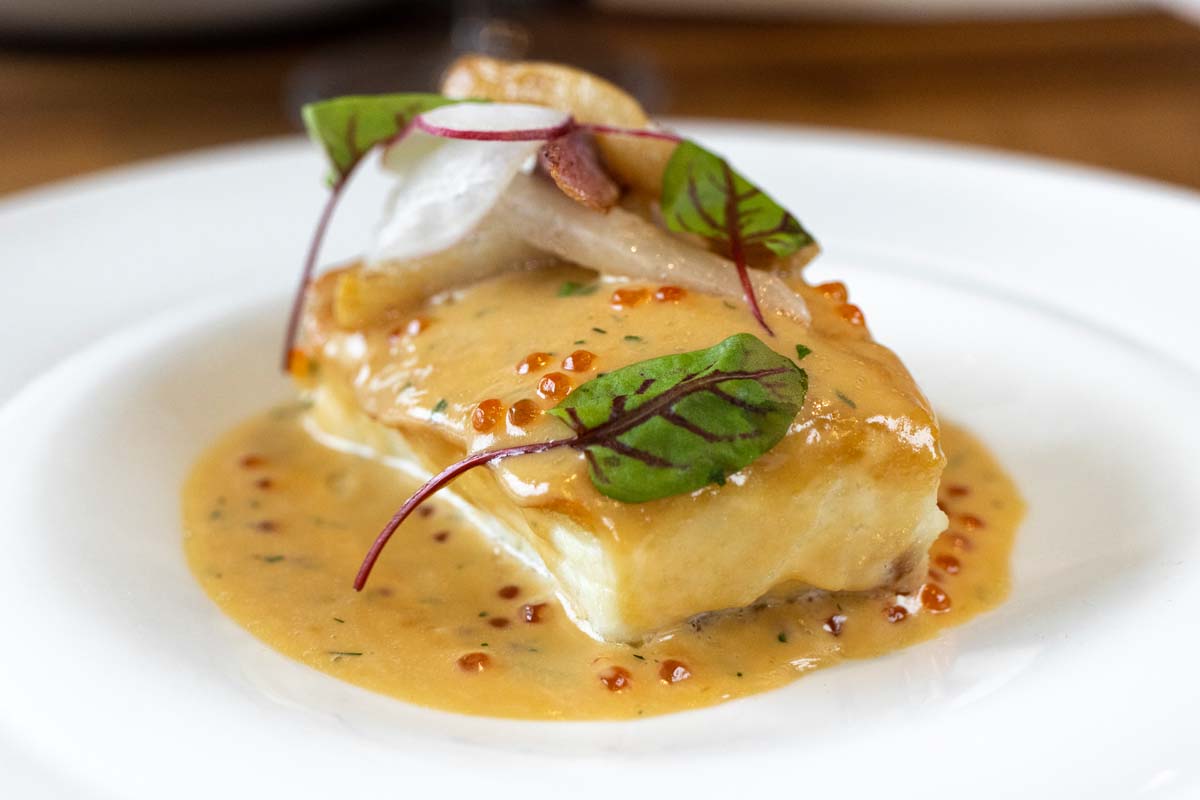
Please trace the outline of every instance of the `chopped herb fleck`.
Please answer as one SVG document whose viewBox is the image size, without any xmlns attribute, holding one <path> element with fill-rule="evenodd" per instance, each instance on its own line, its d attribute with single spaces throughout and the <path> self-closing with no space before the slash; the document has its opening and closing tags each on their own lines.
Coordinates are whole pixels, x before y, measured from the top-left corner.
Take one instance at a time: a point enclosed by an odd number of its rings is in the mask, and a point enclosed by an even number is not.
<svg viewBox="0 0 1200 800">
<path fill-rule="evenodd" d="M 344 651 L 328 651 L 326 652 L 336 658 L 341 657 L 355 657 L 362 656 L 364 652 Z"/>
<path fill-rule="evenodd" d="M 796 347 L 797 356 L 797 360 L 802 360 L 813 351 L 811 349 L 805 345 L 801 344 L 797 344 Z"/>
<path fill-rule="evenodd" d="M 588 454 L 590 482 L 605 496 L 627 503 L 639 503 L 699 489 L 744 467 L 775 446 L 783 438 L 802 405 L 807 387 L 807 373 L 752 335 L 743 332 L 703 350 L 648 359 L 587 382 L 547 413 L 569 424 L 576 433 L 571 437 L 507 446 L 477 453 L 444 469 L 414 493 L 379 534 L 360 567 L 353 586 L 361 590 L 386 543 L 404 520 L 424 502 L 460 474 L 496 459 L 535 453 L 568 446 Z M 703 414 L 685 419 L 675 408 L 689 409 L 688 399 L 706 392 L 716 402 L 700 404 Z M 690 436 L 685 459 L 675 460 L 680 435 Z M 679 420 L 661 427 L 655 424 L 672 416 Z"/>
<path fill-rule="evenodd" d="M 639 342 L 644 340 L 641 336 L 633 335 L 626 335 L 622 338 L 626 341 L 633 342 Z"/>
<path fill-rule="evenodd" d="M 436 403 L 431 412 L 431 414 L 435 415 L 444 413 L 448 405 L 447 399 L 443 398 Z"/>
<path fill-rule="evenodd" d="M 777 640 L 781 643 L 787 643 L 788 639 L 786 632 L 780 632 L 777 637 Z"/>
<path fill-rule="evenodd" d="M 835 390 L 835 393 L 838 399 L 845 403 L 848 406 L 853 409 L 858 408 L 855 402 L 844 394 L 839 390 Z"/>
<path fill-rule="evenodd" d="M 727 300 L 723 300 L 722 303 L 726 308 L 734 310 L 738 309 L 737 305 Z"/>
<path fill-rule="evenodd" d="M 312 405 L 311 401 L 307 400 L 276 407 L 270 411 L 271 420 L 278 421 L 285 420 L 298 414 L 303 411 L 308 410 Z M 311 373 L 315 374 L 316 364 L 311 364 L 310 369 Z"/>
<path fill-rule="evenodd" d="M 743 673 L 739 671 L 739 672 L 734 673 L 737 675 L 735 676 L 739 678 L 743 677 Z"/>
<path fill-rule="evenodd" d="M 481 611 L 477 614 L 480 618 L 487 617 L 489 613 L 485 610 L 486 611 Z"/>
<path fill-rule="evenodd" d="M 266 563 L 276 563 L 285 559 L 284 555 L 273 554 L 271 555 L 261 555 L 255 557 Z"/>
<path fill-rule="evenodd" d="M 597 327 L 593 327 L 591 331 L 602 334 L 607 334 L 607 330 Z"/>
<path fill-rule="evenodd" d="M 332 619 L 336 622 L 341 624 L 345 624 L 345 620 L 337 617 L 333 617 Z"/>
<path fill-rule="evenodd" d="M 645 657 L 639 654 L 636 653 L 632 654 L 634 658 L 641 661 L 645 661 Z"/>
<path fill-rule="evenodd" d="M 583 284 L 573 281 L 566 281 L 558 288 L 557 297 L 584 296 L 589 295 L 595 292 L 598 288 L 596 284 Z"/>
<path fill-rule="evenodd" d="M 480 642 L 480 647 L 487 647 L 490 645 L 486 642 L 482 642 L 481 644 Z"/>
<path fill-rule="evenodd" d="M 219 509 L 215 509 L 210 512 L 209 516 L 209 520 L 215 520 L 219 519 L 223 516 L 223 512 Z"/>
<path fill-rule="evenodd" d="M 573 342 L 574 345 L 579 345 L 586 344 L 586 340 L 584 339 L 578 339 Z"/>
</svg>

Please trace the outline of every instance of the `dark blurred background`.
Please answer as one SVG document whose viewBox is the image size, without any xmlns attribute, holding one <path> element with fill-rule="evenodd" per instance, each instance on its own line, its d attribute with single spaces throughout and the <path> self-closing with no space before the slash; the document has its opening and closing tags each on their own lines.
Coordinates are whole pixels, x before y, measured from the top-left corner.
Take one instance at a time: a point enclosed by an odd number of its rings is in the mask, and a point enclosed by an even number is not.
<svg viewBox="0 0 1200 800">
<path fill-rule="evenodd" d="M 308 100 L 345 92 L 433 89 L 440 70 L 455 53 L 476 49 L 500 55 L 568 61 L 625 84 L 656 114 L 751 119 L 880 131 L 993 146 L 1093 164 L 1200 188 L 1200 26 L 1200 0 L 1172 0 L 1169 6 L 1114 0 L 625 0 L 425 1 L 297 0 L 0 0 L 0 136 L 9 148 L 0 163 L 0 193 L 149 157 L 298 130 L 297 107 Z"/>
</svg>

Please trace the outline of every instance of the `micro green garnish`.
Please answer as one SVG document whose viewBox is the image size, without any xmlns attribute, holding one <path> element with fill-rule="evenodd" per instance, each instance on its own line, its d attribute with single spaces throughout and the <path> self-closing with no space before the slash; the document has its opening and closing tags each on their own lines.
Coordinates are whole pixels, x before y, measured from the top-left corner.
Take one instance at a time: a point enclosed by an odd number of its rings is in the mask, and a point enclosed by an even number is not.
<svg viewBox="0 0 1200 800">
<path fill-rule="evenodd" d="M 593 327 L 591 330 L 594 332 L 601 334 L 607 334 L 607 330 L 597 327 Z"/>
<path fill-rule="evenodd" d="M 364 559 L 354 582 L 355 589 L 361 590 L 381 552 L 396 529 L 420 505 L 460 475 L 476 467 L 506 458 L 567 447 L 583 452 L 592 484 L 603 494 L 625 503 L 643 502 L 692 491 L 719 482 L 763 455 L 781 440 L 804 402 L 808 383 L 806 372 L 752 335 L 738 333 L 707 349 L 644 360 L 587 381 L 547 413 L 567 424 L 574 435 L 552 440 L 526 443 L 475 453 L 444 469 L 411 495 L 380 533 Z"/>
<path fill-rule="evenodd" d="M 346 96 L 305 105 L 301 113 L 310 138 L 322 147 L 328 159 L 330 195 L 319 216 L 288 321 L 281 366 L 286 373 L 293 361 L 295 344 L 306 288 L 311 280 L 322 241 L 339 198 L 359 164 L 372 149 L 401 140 L 413 126 L 437 136 L 485 141 L 522 141 L 565 136 L 581 130 L 597 134 L 652 138 L 677 144 L 664 172 L 660 204 L 668 229 L 694 233 L 725 245 L 733 258 L 747 303 L 756 319 L 768 334 L 774 335 L 763 316 L 749 278 L 747 248 L 762 247 L 783 258 L 815 242 L 794 217 L 715 154 L 666 130 L 634 129 L 568 120 L 562 125 L 543 130 L 461 130 L 426 126 L 420 115 L 439 107 L 459 102 L 487 102 L 455 100 L 434 94 L 407 93 L 369 96 Z M 560 289 L 560 296 L 591 293 L 595 288 L 569 282 Z"/>
<path fill-rule="evenodd" d="M 381 95 L 352 95 L 306 104 L 301 111 L 303 121 L 310 138 L 322 146 L 329 163 L 330 173 L 327 181 L 332 186 L 348 178 L 365 155 L 375 146 L 388 143 L 400 136 L 418 114 L 456 101 L 439 95 L 426 93 L 402 93 Z"/>
<path fill-rule="evenodd" d="M 400 138 L 418 113 L 455 101 L 433 94 L 406 93 L 370 96 L 349 96 L 307 104 L 302 109 L 302 118 L 310 138 L 322 147 L 328 159 L 330 170 L 328 178 L 330 193 L 321 212 L 305 258 L 300 281 L 289 317 L 282 358 L 282 370 L 287 372 L 291 363 L 306 289 L 312 277 L 323 238 L 345 187 L 357 167 L 372 149 Z"/>
<path fill-rule="evenodd" d="M 432 416 L 444 413 L 448 405 L 447 399 L 442 398 L 434 405 L 431 411 Z"/>
<path fill-rule="evenodd" d="M 557 297 L 585 296 L 593 294 L 599 287 L 595 284 L 583 284 L 573 281 L 565 281 L 559 288 L 557 292 Z"/>
<path fill-rule="evenodd" d="M 762 246 L 781 258 L 790 255 L 815 242 L 811 236 L 790 213 L 742 175 L 731 168 L 727 161 L 690 140 L 683 140 L 674 150 L 664 173 L 660 205 L 664 220 L 671 231 L 696 234 L 725 245 L 735 265 L 747 304 L 758 323 L 769 334 L 774 335 L 761 313 L 748 272 L 748 248 Z"/>
<path fill-rule="evenodd" d="M 857 406 L 855 402 L 844 394 L 839 390 L 835 390 L 836 397 L 848 406 L 853 409 L 857 409 Z"/>
</svg>

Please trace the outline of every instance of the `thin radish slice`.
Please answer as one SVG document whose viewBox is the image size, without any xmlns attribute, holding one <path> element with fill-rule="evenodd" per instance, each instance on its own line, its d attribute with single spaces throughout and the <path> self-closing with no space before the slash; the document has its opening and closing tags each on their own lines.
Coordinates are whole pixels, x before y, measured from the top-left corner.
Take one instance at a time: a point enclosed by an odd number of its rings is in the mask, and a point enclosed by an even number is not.
<svg viewBox="0 0 1200 800">
<path fill-rule="evenodd" d="M 570 126 L 569 114 L 533 105 L 480 103 L 465 103 L 444 106 L 421 115 L 407 133 L 385 150 L 382 161 L 383 168 L 400 176 L 367 256 L 368 264 L 416 258 L 450 248 L 465 236 L 487 215 L 514 177 L 536 153 L 545 137 Z M 445 132 L 460 134 L 473 132 L 481 135 L 446 137 Z"/>
<path fill-rule="evenodd" d="M 467 102 L 439 107 L 418 115 L 413 122 L 417 129 L 431 135 L 444 138 L 483 141 L 543 141 L 555 138 L 569 132 L 573 125 L 570 114 L 542 106 L 508 103 L 475 103 Z"/>
</svg>

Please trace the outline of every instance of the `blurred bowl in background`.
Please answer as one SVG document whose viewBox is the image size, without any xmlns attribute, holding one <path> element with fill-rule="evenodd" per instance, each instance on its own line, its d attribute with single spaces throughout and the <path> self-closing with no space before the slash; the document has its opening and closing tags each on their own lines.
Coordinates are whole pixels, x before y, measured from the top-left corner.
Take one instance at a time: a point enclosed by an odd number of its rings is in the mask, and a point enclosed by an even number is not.
<svg viewBox="0 0 1200 800">
<path fill-rule="evenodd" d="M 122 37 L 152 34 L 190 35 L 224 32 L 311 20 L 381 4 L 379 0 L 0 0 L 0 34 L 8 36 L 61 37 Z"/>
</svg>

